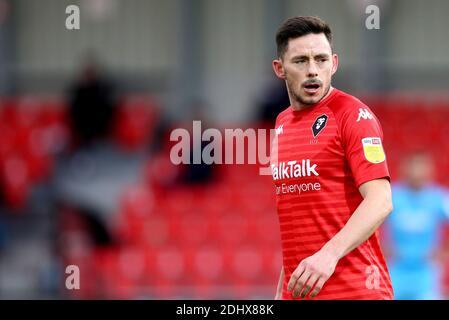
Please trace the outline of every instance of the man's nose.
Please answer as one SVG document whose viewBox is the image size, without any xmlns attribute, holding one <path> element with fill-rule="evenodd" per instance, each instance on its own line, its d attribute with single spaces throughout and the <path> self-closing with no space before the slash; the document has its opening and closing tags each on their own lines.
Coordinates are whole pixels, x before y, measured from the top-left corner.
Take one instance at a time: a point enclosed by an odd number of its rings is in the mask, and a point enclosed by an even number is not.
<svg viewBox="0 0 449 320">
<path fill-rule="evenodd" d="M 311 61 L 308 65 L 308 76 L 310 77 L 314 77 L 318 75 L 318 70 L 315 62 L 313 61 Z"/>
</svg>

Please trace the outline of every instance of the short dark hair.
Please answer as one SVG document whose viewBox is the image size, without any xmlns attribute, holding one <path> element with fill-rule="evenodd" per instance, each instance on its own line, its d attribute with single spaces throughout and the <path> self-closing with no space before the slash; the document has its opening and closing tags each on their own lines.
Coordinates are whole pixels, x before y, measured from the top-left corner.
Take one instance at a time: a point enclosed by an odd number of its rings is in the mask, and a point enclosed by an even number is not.
<svg viewBox="0 0 449 320">
<path fill-rule="evenodd" d="M 288 19 L 281 25 L 276 34 L 277 53 L 278 57 L 282 57 L 287 49 L 288 45 L 290 39 L 294 39 L 300 37 L 313 33 L 314 34 L 319 34 L 324 33 L 332 48 L 332 33 L 330 28 L 328 24 L 318 17 L 312 16 L 297 16 Z"/>
</svg>

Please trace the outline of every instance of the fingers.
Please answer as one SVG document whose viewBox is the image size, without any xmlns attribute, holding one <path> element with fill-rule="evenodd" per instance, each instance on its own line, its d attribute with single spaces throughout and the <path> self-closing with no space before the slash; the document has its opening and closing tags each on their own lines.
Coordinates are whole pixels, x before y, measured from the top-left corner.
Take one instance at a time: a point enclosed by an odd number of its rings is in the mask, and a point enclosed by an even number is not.
<svg viewBox="0 0 449 320">
<path fill-rule="evenodd" d="M 297 298 L 299 297 L 304 298 L 310 294 L 310 297 L 313 298 L 317 296 L 323 287 L 328 278 L 323 275 L 318 273 L 314 273 L 307 270 L 305 270 L 297 280 L 295 284 L 291 291 L 293 291 L 292 294 L 293 298 Z"/>
<path fill-rule="evenodd" d="M 309 296 L 312 298 L 316 297 L 322 289 L 326 281 L 329 279 L 333 272 L 326 269 L 322 267 L 314 261 L 310 261 L 310 258 L 309 258 L 302 261 L 298 266 L 291 276 L 287 287 L 287 291 L 292 292 L 292 297 L 295 298 L 301 297 L 302 298 Z"/>
<path fill-rule="evenodd" d="M 290 278 L 288 285 L 288 291 L 291 292 L 294 288 L 298 279 L 301 277 L 305 269 L 303 263 L 300 263 L 298 267 L 293 273 Z"/>
<path fill-rule="evenodd" d="M 295 298 L 299 297 L 302 290 L 307 284 L 308 281 L 311 275 L 311 273 L 310 272 L 306 270 L 297 281 L 295 286 L 293 290 L 293 297 Z"/>
<path fill-rule="evenodd" d="M 314 285 L 317 281 L 319 277 L 319 275 L 317 274 L 311 274 L 310 278 L 309 278 L 305 284 L 303 289 L 301 293 L 301 298 L 305 298 L 309 293 L 312 289 Z"/>
<path fill-rule="evenodd" d="M 312 292 L 311 291 L 310 297 L 312 298 L 316 297 L 321 290 L 325 283 L 327 279 L 322 277 L 320 277 L 317 282 Z"/>
</svg>

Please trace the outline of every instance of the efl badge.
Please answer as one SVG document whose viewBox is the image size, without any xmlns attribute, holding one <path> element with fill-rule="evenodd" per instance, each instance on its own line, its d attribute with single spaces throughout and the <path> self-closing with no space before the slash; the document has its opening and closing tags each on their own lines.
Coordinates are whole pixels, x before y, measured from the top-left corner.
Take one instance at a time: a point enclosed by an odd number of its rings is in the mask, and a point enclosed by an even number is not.
<svg viewBox="0 0 449 320">
<path fill-rule="evenodd" d="M 364 152 L 364 155 L 367 160 L 372 163 L 380 163 L 384 161 L 386 157 L 383 149 L 381 139 L 378 137 L 368 137 L 362 139 L 362 143 Z"/>
<path fill-rule="evenodd" d="M 324 114 L 317 118 L 312 126 L 312 130 L 314 138 L 323 130 L 326 125 L 328 118 L 328 116 Z"/>
</svg>

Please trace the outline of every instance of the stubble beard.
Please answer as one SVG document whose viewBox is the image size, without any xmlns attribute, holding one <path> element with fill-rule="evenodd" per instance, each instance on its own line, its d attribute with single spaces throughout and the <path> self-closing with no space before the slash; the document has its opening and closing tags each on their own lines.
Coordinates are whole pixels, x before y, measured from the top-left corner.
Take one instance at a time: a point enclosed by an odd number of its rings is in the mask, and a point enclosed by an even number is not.
<svg viewBox="0 0 449 320">
<path fill-rule="evenodd" d="M 321 101 L 328 93 L 330 89 L 330 82 L 324 89 L 322 96 L 320 97 L 318 101 L 312 101 L 303 99 L 295 90 L 295 88 L 292 83 L 293 82 L 289 81 L 287 74 L 286 77 L 286 82 L 287 88 L 290 98 L 301 105 L 307 106 L 315 104 Z M 291 103 L 293 102 L 292 100 Z"/>
</svg>

